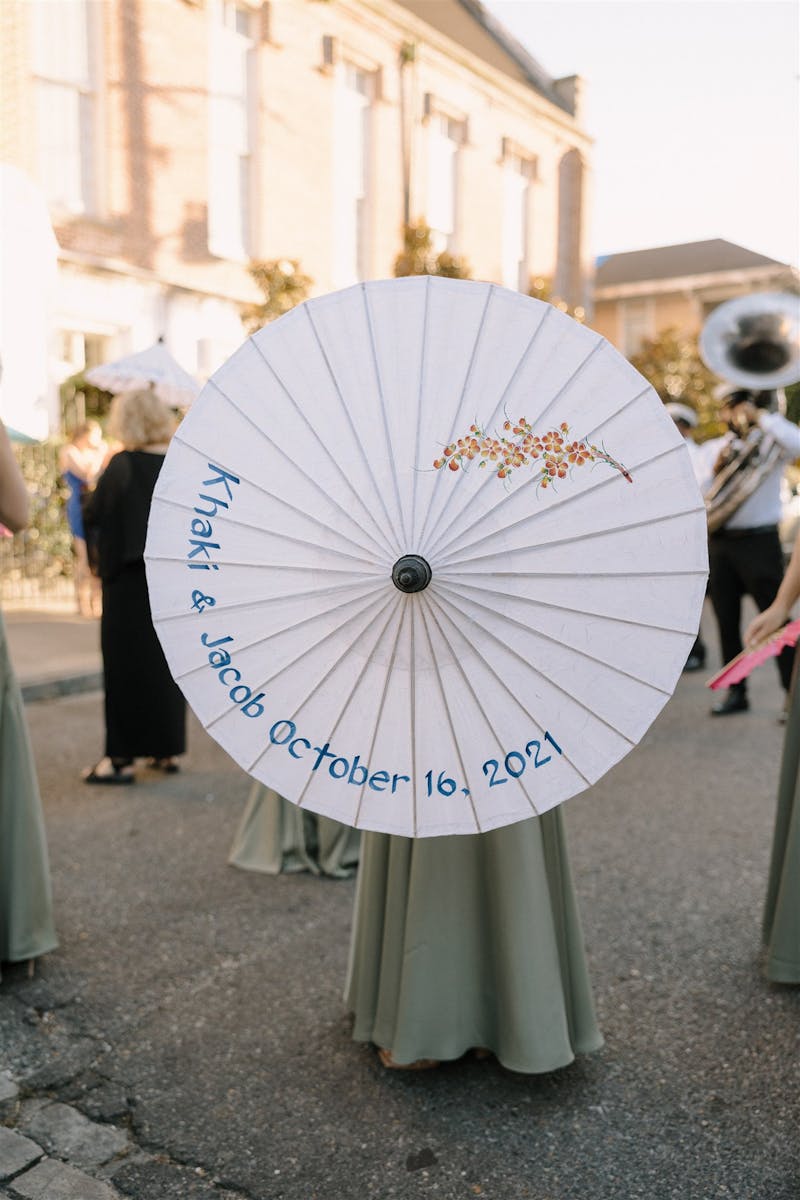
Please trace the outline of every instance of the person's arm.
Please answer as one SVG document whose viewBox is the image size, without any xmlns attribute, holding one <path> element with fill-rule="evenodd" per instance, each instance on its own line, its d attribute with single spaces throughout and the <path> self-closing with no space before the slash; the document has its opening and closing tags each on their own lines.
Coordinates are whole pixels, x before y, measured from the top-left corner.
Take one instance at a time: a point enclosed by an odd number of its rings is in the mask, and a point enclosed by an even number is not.
<svg viewBox="0 0 800 1200">
<path fill-rule="evenodd" d="M 95 483 L 94 487 L 82 493 L 81 504 L 83 522 L 85 531 L 97 530 L 103 519 L 104 508 L 109 488 L 109 479 L 105 471 L 100 473 Z"/>
<path fill-rule="evenodd" d="M 756 409 L 756 419 L 759 427 L 780 445 L 790 460 L 800 458 L 800 427 L 778 412 L 771 412 Z"/>
<path fill-rule="evenodd" d="M 772 604 L 750 623 L 745 633 L 745 645 L 751 646 L 779 629 L 788 620 L 791 608 L 800 596 L 800 530 L 798 533 L 791 558 L 780 587 Z"/>
<path fill-rule="evenodd" d="M 106 467 L 111 456 L 108 444 L 103 440 L 93 451 L 92 456 L 90 485 L 94 483 Z"/>
<path fill-rule="evenodd" d="M 69 471 L 85 483 L 89 483 L 96 474 L 87 460 L 87 456 L 73 444 L 69 443 L 62 448 L 59 458 L 59 467 L 62 473 Z"/>
<path fill-rule="evenodd" d="M 102 474 L 108 467 L 113 458 L 123 449 L 122 444 L 115 440 L 103 443 L 104 448 L 102 460 L 98 469 L 98 474 Z"/>
<path fill-rule="evenodd" d="M 28 525 L 30 512 L 30 497 L 23 477 L 15 456 L 5 427 L 0 419 L 0 522 L 13 532 L 18 532 Z"/>
<path fill-rule="evenodd" d="M 719 455 L 722 444 L 727 442 L 727 438 L 715 438 L 703 443 L 693 443 L 690 452 L 694 474 L 700 490 L 703 495 L 708 491 L 714 479 L 716 461 Z"/>
</svg>

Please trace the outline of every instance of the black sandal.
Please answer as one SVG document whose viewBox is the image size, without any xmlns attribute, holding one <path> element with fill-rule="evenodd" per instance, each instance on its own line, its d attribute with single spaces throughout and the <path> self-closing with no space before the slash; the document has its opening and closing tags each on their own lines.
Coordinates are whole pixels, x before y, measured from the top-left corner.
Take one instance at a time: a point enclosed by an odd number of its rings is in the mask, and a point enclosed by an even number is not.
<svg viewBox="0 0 800 1200">
<path fill-rule="evenodd" d="M 154 770 L 158 770 L 166 774 L 174 774 L 180 772 L 180 766 L 173 758 L 158 759 L 154 758 L 149 760 L 148 764 L 148 768 Z"/>
<path fill-rule="evenodd" d="M 92 767 L 82 771 L 82 779 L 88 784 L 110 784 L 114 785 L 131 784 L 135 782 L 132 760 L 114 760 L 106 756 Z"/>
</svg>

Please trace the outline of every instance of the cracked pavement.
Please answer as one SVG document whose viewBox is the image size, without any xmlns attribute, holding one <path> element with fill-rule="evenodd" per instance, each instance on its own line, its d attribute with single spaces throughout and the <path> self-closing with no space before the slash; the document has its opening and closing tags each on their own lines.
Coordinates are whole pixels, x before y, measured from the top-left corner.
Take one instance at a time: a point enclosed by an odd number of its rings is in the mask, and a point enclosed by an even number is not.
<svg viewBox="0 0 800 1200">
<path fill-rule="evenodd" d="M 26 1169 L 6 1169 L 0 1140 L 0 1197 L 90 1197 L 91 1191 L 66 1192 L 75 1171 L 113 1196 L 158 1200 L 358 1200 L 370 1197 L 511 1200 L 796 1200 L 800 1190 L 800 989 L 769 986 L 760 975 L 759 935 L 782 733 L 775 720 L 779 698 L 774 668 L 767 666 L 753 678 L 751 714 L 711 722 L 703 679 L 689 675 L 641 745 L 590 792 L 567 803 L 566 820 L 605 1049 L 556 1074 L 527 1078 L 470 1058 L 421 1075 L 383 1072 L 371 1048 L 354 1044 L 341 999 L 354 883 L 293 876 L 274 878 L 233 870 L 225 860 L 250 782 L 194 722 L 186 769 L 174 778 L 145 773 L 132 788 L 86 788 L 79 769 L 97 758 L 102 736 L 101 697 L 95 693 L 33 703 L 28 708 L 48 824 L 60 949 L 39 963 L 32 980 L 23 966 L 3 968 L 0 1005 L 0 1133 L 32 1142 L 39 1157 Z"/>
</svg>

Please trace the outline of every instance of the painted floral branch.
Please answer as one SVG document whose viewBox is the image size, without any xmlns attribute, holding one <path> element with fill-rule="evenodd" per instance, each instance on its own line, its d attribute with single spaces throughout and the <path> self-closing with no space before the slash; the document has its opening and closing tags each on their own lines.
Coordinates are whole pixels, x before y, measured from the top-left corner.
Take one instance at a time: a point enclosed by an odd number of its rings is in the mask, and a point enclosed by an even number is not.
<svg viewBox="0 0 800 1200">
<path fill-rule="evenodd" d="M 478 424 L 471 425 L 468 434 L 444 448 L 442 456 L 434 461 L 433 465 L 436 470 L 447 468 L 453 471 L 467 468 L 470 462 L 477 459 L 479 468 L 491 467 L 499 479 L 506 479 L 519 467 L 534 467 L 533 482 L 544 488 L 567 476 L 573 468 L 588 463 L 603 462 L 620 472 L 628 482 L 634 482 L 628 470 L 604 449 L 584 439 L 570 440 L 570 426 L 565 422 L 541 435 L 536 434 L 523 416 L 515 422 L 506 419 L 502 429 L 513 436 L 490 437 Z"/>
</svg>

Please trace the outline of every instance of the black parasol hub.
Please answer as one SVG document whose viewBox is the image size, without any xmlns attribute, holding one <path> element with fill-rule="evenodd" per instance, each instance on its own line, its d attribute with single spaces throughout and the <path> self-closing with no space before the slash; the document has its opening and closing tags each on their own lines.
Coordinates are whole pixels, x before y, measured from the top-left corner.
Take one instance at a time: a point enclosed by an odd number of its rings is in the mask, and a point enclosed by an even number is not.
<svg viewBox="0 0 800 1200">
<path fill-rule="evenodd" d="M 410 554 L 403 556 L 397 560 L 392 569 L 392 581 L 398 589 L 406 593 L 412 593 L 424 590 L 430 582 L 432 575 L 431 568 L 425 559 L 418 555 Z"/>
</svg>

